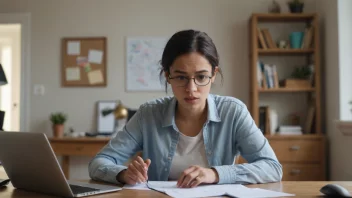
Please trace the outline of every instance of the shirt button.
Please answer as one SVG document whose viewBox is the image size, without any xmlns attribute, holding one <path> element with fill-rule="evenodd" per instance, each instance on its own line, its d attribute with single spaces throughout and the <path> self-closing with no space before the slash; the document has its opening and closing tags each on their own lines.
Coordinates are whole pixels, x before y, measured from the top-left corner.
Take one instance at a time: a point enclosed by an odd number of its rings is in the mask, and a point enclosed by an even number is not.
<svg viewBox="0 0 352 198">
<path fill-rule="evenodd" d="M 213 153 L 210 151 L 209 150 L 208 155 L 211 155 Z"/>
<path fill-rule="evenodd" d="M 167 168 L 163 169 L 166 171 L 167 171 Z"/>
<path fill-rule="evenodd" d="M 171 157 L 168 157 L 169 160 L 171 160 Z"/>
</svg>

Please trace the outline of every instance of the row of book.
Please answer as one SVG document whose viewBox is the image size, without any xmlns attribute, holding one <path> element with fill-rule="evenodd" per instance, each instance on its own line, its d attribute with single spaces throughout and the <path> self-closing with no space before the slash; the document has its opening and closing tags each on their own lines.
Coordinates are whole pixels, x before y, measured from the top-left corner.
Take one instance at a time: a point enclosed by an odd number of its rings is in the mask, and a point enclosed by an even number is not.
<svg viewBox="0 0 352 198">
<path fill-rule="evenodd" d="M 276 43 L 272 37 L 270 33 L 268 28 L 259 28 L 258 26 L 257 31 L 258 37 L 258 41 L 260 48 L 265 49 L 271 49 L 278 48 L 277 44 Z M 301 49 L 309 49 L 313 43 L 314 34 L 313 27 L 314 26 L 310 26 L 305 28 L 301 44 Z"/>
<path fill-rule="evenodd" d="M 306 134 L 315 133 L 313 132 L 315 121 L 314 123 L 315 113 L 315 106 L 311 103 L 308 107 L 306 114 L 306 118 L 304 124 L 304 128 L 303 128 L 299 125 L 279 124 L 279 120 L 278 119 L 279 117 L 276 111 L 268 106 L 260 106 L 259 109 L 259 124 L 258 126 L 260 130 L 261 130 L 263 134 L 267 134 L 274 135 L 272 134 L 294 135 Z"/>
<path fill-rule="evenodd" d="M 262 28 L 262 29 L 258 27 L 257 29 L 258 39 L 260 47 L 264 49 L 273 48 L 277 48 L 277 46 L 272 37 L 268 29 L 266 28 Z"/>
<path fill-rule="evenodd" d="M 258 87 L 261 88 L 278 88 L 279 86 L 279 79 L 277 71 L 276 65 L 270 64 L 264 64 L 263 62 L 259 61 L 257 61 L 257 77 Z"/>
</svg>

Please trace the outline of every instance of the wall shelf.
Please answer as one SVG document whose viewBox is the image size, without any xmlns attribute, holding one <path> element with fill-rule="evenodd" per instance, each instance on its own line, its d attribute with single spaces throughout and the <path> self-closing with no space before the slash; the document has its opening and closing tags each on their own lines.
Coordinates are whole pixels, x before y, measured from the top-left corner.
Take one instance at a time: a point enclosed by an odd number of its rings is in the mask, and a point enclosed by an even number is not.
<svg viewBox="0 0 352 198">
<path fill-rule="evenodd" d="M 308 55 L 314 53 L 314 49 L 282 49 L 276 48 L 278 49 L 258 49 L 258 54 L 261 55 L 294 55 Z"/>
<path fill-rule="evenodd" d="M 314 88 L 268 88 L 266 89 L 258 89 L 258 92 L 263 92 L 261 93 L 268 92 L 313 92 L 314 90 Z"/>
</svg>

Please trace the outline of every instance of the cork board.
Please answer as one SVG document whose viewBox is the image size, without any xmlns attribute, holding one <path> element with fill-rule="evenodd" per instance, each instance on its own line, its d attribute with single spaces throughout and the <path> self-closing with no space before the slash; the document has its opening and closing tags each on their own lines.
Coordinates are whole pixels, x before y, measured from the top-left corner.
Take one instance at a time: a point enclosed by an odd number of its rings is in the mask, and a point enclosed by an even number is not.
<svg viewBox="0 0 352 198">
<path fill-rule="evenodd" d="M 62 38 L 62 61 L 61 65 L 62 69 L 61 71 L 62 87 L 106 87 L 107 83 L 107 70 L 106 59 L 107 55 L 106 46 L 106 37 L 92 37 L 90 38 Z"/>
</svg>

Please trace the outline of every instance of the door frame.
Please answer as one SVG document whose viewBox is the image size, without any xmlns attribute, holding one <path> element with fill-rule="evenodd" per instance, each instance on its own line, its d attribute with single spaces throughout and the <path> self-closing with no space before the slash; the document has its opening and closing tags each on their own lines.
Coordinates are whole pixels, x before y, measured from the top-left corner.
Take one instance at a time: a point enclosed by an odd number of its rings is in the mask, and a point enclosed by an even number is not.
<svg viewBox="0 0 352 198">
<path fill-rule="evenodd" d="M 30 122 L 29 117 L 30 119 L 31 86 L 30 71 L 31 71 L 30 46 L 30 35 L 31 29 L 30 27 L 31 17 L 30 13 L 0 13 L 0 24 L 21 24 L 21 50 L 20 72 L 21 70 L 20 76 L 21 80 L 20 85 L 20 131 L 25 132 L 30 132 Z"/>
</svg>

